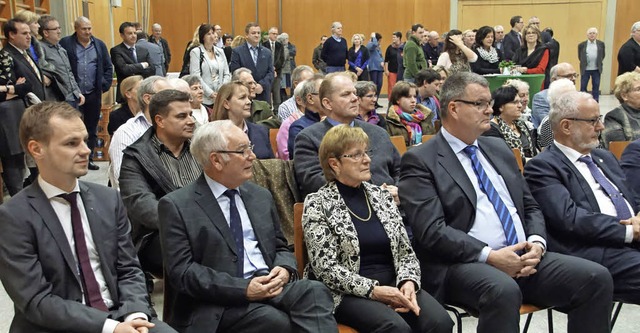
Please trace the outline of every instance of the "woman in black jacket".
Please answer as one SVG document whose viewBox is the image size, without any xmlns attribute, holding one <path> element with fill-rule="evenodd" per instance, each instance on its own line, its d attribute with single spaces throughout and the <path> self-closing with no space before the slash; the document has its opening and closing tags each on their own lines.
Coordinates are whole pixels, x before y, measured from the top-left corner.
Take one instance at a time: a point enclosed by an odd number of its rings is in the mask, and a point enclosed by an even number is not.
<svg viewBox="0 0 640 333">
<path fill-rule="evenodd" d="M 472 50 L 478 55 L 476 62 L 470 64 L 472 71 L 480 75 L 489 74 L 500 74 L 499 64 L 504 58 L 501 50 L 496 49 L 494 46 L 494 40 L 495 32 L 493 28 L 488 26 L 483 26 L 476 31 L 475 43 Z"/>
</svg>

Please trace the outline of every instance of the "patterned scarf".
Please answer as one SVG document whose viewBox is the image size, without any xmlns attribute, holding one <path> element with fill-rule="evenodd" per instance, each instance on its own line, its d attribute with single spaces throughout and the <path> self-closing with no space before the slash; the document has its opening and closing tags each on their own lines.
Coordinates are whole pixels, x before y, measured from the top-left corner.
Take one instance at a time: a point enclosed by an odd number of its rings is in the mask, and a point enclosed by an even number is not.
<svg viewBox="0 0 640 333">
<path fill-rule="evenodd" d="M 409 135 L 409 144 L 414 145 L 422 142 L 422 128 L 420 123 L 425 119 L 425 115 L 419 110 L 415 109 L 413 113 L 407 113 L 402 111 L 398 105 L 394 105 L 395 112 L 399 116 L 400 120 L 407 130 Z"/>
<path fill-rule="evenodd" d="M 530 142 L 529 147 L 523 148 L 521 139 L 519 135 L 501 118 L 497 116 L 498 127 L 500 132 L 503 136 L 506 142 L 510 148 L 517 148 L 521 151 L 523 155 L 527 157 L 531 157 L 535 156 L 535 150 L 532 149 L 533 142 L 528 129 L 523 121 L 517 120 L 514 121 L 514 125 L 517 127 L 521 134 L 527 135 Z"/>
<path fill-rule="evenodd" d="M 490 63 L 496 63 L 499 59 L 496 49 L 492 46 L 489 51 L 487 51 L 482 47 L 480 47 L 476 48 L 476 49 L 481 58 Z"/>
<path fill-rule="evenodd" d="M 379 116 L 375 110 L 373 110 L 367 113 L 367 115 L 368 117 L 366 121 L 367 122 L 374 125 L 378 125 L 378 124 L 380 120 Z M 358 116 L 355 118 L 363 121 L 365 121 L 363 118 L 359 113 Z"/>
</svg>

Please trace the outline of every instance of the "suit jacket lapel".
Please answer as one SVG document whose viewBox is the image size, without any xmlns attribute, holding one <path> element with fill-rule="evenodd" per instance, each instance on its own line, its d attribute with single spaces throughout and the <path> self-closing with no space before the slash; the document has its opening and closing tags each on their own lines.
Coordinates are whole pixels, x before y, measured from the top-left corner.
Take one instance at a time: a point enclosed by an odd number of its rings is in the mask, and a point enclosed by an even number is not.
<svg viewBox="0 0 640 333">
<path fill-rule="evenodd" d="M 258 54 L 256 63 L 254 63 L 253 58 L 249 44 L 250 43 L 245 43 L 246 50 L 245 57 L 249 57 L 242 63 L 249 64 L 249 66 L 245 66 L 252 70 L 253 75 L 255 76 L 257 72 L 257 63 L 259 60 L 260 53 L 258 50 Z"/>
<path fill-rule="evenodd" d="M 76 278 L 76 282 L 81 285 L 78 274 L 78 268 L 65 233 L 60 221 L 58 218 L 49 201 L 36 181 L 33 185 L 24 189 L 34 210 L 41 216 L 44 223 L 51 233 L 54 239 L 57 244 L 67 266 Z"/>
<path fill-rule="evenodd" d="M 513 177 L 514 171 L 507 168 L 506 169 L 506 164 L 500 161 L 500 157 L 494 154 L 494 151 L 490 149 L 483 149 L 482 138 L 479 138 L 478 142 L 483 155 L 484 155 L 491 164 L 496 172 L 501 176 L 504 181 L 508 191 L 511 196 L 511 199 L 515 206 L 518 211 L 523 214 L 524 210 L 524 204 L 522 200 L 522 191 L 521 184 L 514 183 Z M 515 172 L 521 172 L 517 170 Z M 520 216 L 523 218 L 523 215 Z"/>
<path fill-rule="evenodd" d="M 443 168 L 459 186 L 465 194 L 473 206 L 473 210 L 475 211 L 477 202 L 477 198 L 475 190 L 464 169 L 460 163 L 456 155 L 444 138 L 440 132 L 436 137 L 438 145 L 438 162 Z"/>
<path fill-rule="evenodd" d="M 548 149 L 563 163 L 570 169 L 574 176 L 578 181 L 578 183 L 586 197 L 590 205 L 595 212 L 600 212 L 599 206 L 591 188 L 588 183 L 580 172 L 570 160 L 566 156 L 555 144 L 551 144 Z"/>
<path fill-rule="evenodd" d="M 36 73 L 31 65 L 25 57 L 25 55 L 11 45 L 9 45 L 5 48 L 14 55 L 14 59 L 16 59 L 20 62 L 25 66 L 27 67 L 27 68 L 34 77 L 36 79 L 40 82 L 43 80 L 39 77 L 38 73 Z"/>
<path fill-rule="evenodd" d="M 234 239 L 228 224 L 222 211 L 217 201 L 207 183 L 203 175 L 196 180 L 196 194 L 197 196 L 196 201 L 197 203 L 218 230 L 225 240 L 229 248 L 234 254 L 238 255 Z"/>
</svg>

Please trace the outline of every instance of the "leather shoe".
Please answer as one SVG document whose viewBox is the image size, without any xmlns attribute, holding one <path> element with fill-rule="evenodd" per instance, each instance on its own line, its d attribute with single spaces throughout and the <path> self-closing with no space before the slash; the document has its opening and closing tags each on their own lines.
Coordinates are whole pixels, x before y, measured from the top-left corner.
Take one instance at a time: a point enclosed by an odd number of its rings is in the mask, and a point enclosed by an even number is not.
<svg viewBox="0 0 640 333">
<path fill-rule="evenodd" d="M 88 165 L 88 169 L 91 170 L 98 170 L 101 168 L 92 161 L 89 161 Z"/>
</svg>

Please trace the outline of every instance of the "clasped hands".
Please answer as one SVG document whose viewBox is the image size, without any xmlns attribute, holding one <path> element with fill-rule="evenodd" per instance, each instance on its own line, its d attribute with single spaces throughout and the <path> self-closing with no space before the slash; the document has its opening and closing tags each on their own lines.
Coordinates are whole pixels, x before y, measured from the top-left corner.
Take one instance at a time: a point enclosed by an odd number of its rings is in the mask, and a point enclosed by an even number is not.
<svg viewBox="0 0 640 333">
<path fill-rule="evenodd" d="M 120 323 L 115 327 L 114 333 L 148 333 L 150 328 L 152 328 L 156 325 L 146 320 L 141 318 L 137 318 L 130 321 Z"/>
<path fill-rule="evenodd" d="M 486 262 L 509 275 L 509 276 L 517 278 L 529 276 L 534 274 L 538 271 L 535 268 L 542 258 L 543 248 L 540 244 L 526 241 L 528 242 L 521 242 L 517 244 L 505 247 L 498 250 L 492 250 L 489 255 Z M 518 251 L 524 251 L 524 255 L 517 255 Z"/>
<path fill-rule="evenodd" d="M 635 241 L 639 241 L 640 239 L 640 212 L 639 214 L 628 219 L 620 221 L 620 224 L 625 225 L 629 225 L 633 226 L 633 240 Z"/>
<path fill-rule="evenodd" d="M 371 294 L 371 299 L 385 304 L 392 308 L 397 312 L 404 313 L 411 311 L 417 316 L 420 314 L 420 308 L 417 303 L 415 285 L 413 281 L 404 281 L 400 288 L 388 286 L 375 286 Z"/>
<path fill-rule="evenodd" d="M 258 301 L 272 298 L 278 295 L 282 292 L 283 288 L 290 280 L 290 274 L 284 267 L 277 266 L 272 269 L 268 275 L 253 277 L 250 281 L 246 291 L 246 296 L 249 301 Z"/>
</svg>

